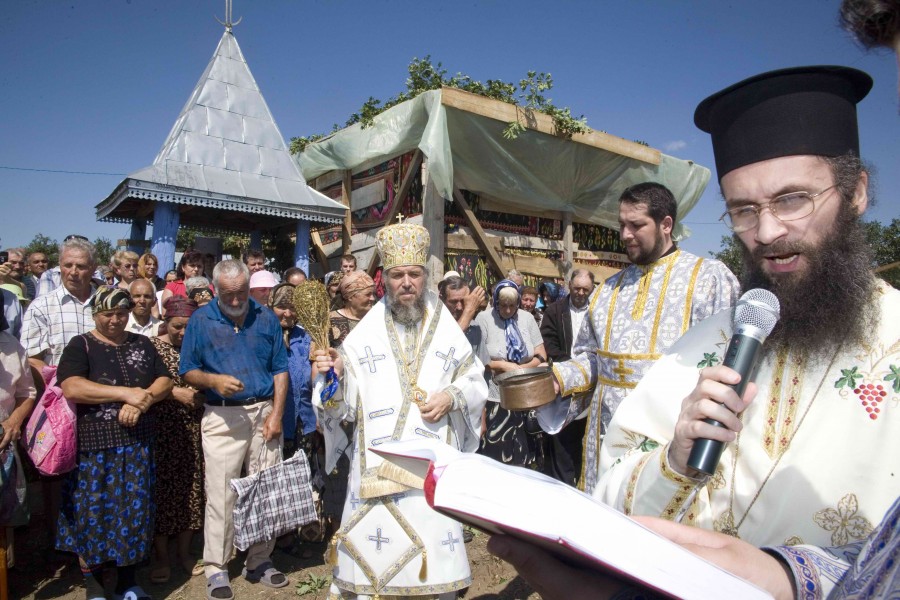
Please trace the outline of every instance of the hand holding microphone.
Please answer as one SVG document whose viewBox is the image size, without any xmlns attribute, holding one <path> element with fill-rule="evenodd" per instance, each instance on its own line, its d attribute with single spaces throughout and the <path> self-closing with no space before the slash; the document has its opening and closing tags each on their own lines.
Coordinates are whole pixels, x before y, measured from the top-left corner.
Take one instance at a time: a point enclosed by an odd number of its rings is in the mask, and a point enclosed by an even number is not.
<svg viewBox="0 0 900 600">
<path fill-rule="evenodd" d="M 688 467 L 708 475 L 714 473 L 726 443 L 732 441 L 742 425 L 737 416 L 749 403 L 755 393 L 754 388 L 744 397 L 762 354 L 763 343 L 771 333 L 779 317 L 780 305 L 773 293 L 762 289 L 753 289 L 742 295 L 735 309 L 733 334 L 721 366 L 704 369 L 697 386 L 685 400 L 677 423 L 669 457 L 672 467 L 683 474 L 688 474 Z"/>
</svg>

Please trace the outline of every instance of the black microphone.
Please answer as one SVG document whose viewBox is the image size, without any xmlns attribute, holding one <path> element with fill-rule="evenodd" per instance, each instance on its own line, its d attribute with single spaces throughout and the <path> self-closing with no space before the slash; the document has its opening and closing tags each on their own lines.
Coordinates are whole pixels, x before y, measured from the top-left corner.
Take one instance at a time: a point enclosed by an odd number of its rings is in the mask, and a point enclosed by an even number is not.
<svg viewBox="0 0 900 600">
<path fill-rule="evenodd" d="M 762 352 L 763 344 L 774 328 L 780 316 L 780 303 L 773 293 L 764 289 L 758 288 L 747 291 L 736 304 L 733 322 L 733 334 L 726 351 L 723 364 L 737 372 L 741 378 L 737 384 L 730 386 L 741 398 L 753 375 Z M 691 468 L 708 475 L 713 475 L 718 464 L 725 445 L 722 441 L 699 438 L 694 443 L 687 464 Z M 704 422 L 719 427 L 725 427 L 722 423 L 708 417 Z"/>
</svg>

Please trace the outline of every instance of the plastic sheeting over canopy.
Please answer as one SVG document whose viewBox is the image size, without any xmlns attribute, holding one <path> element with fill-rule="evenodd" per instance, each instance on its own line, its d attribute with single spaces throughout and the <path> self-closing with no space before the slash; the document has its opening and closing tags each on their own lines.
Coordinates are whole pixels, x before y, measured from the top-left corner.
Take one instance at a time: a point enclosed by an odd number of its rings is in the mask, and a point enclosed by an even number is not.
<svg viewBox="0 0 900 600">
<path fill-rule="evenodd" d="M 433 90 L 395 106 L 375 117 L 373 125 L 363 129 L 359 123 L 310 145 L 296 159 L 307 181 L 333 170 L 360 170 L 417 148 L 428 158 L 428 175 L 443 198 L 451 198 L 454 185 L 491 200 L 491 210 L 533 214 L 546 211 L 571 212 L 576 220 L 618 229 L 618 199 L 624 189 L 634 184 L 649 181 L 659 182 L 673 191 L 678 203 L 679 222 L 696 205 L 710 178 L 710 170 L 695 163 L 652 151 L 658 163 L 631 157 L 609 150 L 529 129 L 510 141 L 502 136 L 506 121 L 446 105 L 442 100 L 443 90 Z M 677 238 L 685 237 L 688 232 L 679 225 L 674 232 Z M 515 110 L 513 106 L 495 102 L 506 110 Z M 623 145 L 634 145 L 619 139 Z M 461 92 L 448 90 L 455 95 Z"/>
</svg>

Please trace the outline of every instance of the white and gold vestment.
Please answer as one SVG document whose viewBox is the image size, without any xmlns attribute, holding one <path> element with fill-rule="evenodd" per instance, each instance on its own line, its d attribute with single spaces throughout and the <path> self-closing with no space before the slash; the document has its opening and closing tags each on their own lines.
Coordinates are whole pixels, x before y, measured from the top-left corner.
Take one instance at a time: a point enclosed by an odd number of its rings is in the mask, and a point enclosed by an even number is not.
<svg viewBox="0 0 900 600">
<path fill-rule="evenodd" d="M 434 293 L 426 292 L 426 312 L 423 321 L 408 327 L 394 321 L 383 300 L 377 303 L 339 347 L 344 366 L 340 390 L 333 401 L 318 407 L 329 454 L 328 464 L 336 462 L 332 454 L 342 447 L 340 420 L 355 422 L 355 433 L 350 443 L 351 471 L 342 524 L 333 541 L 336 557 L 332 593 L 371 595 L 435 595 L 452 593 L 471 584 L 471 576 L 460 524 L 433 511 L 426 503 L 422 490 L 402 485 L 379 469 L 384 460 L 370 449 L 390 440 L 402 440 L 420 437 L 441 440 L 464 452 L 476 451 L 481 431 L 481 417 L 487 395 L 484 369 L 459 326 Z M 416 401 L 443 390 L 453 398 L 453 410 L 436 424 L 423 421 Z"/>
<path fill-rule="evenodd" d="M 880 324 L 863 346 L 842 347 L 815 361 L 802 361 L 789 352 L 772 352 L 762 360 L 755 380 L 759 393 L 741 416 L 743 427 L 737 441 L 727 444 L 715 474 L 704 485 L 672 471 L 665 457 L 683 401 L 697 383 L 699 369 L 721 363 L 732 333 L 731 311 L 722 312 L 691 329 L 648 373 L 615 413 L 601 451 L 603 475 L 594 496 L 629 514 L 661 516 L 672 519 L 683 513 L 683 522 L 736 535 L 756 546 L 808 544 L 819 546 L 837 546 L 861 540 L 878 524 L 900 490 L 900 292 L 881 282 L 875 293 L 880 309 Z"/>
<path fill-rule="evenodd" d="M 572 332 L 576 339 L 571 360 L 555 364 L 553 368 L 563 397 L 574 394 L 577 401 L 555 408 L 558 416 L 560 407 L 569 409 L 563 419 L 550 419 L 556 423 L 545 424 L 549 411 L 538 411 L 542 426 L 553 434 L 560 429 L 561 421 L 569 423 L 585 408 L 584 404 L 589 401 L 589 412 L 579 487 L 590 494 L 600 476 L 600 445 L 611 418 L 626 395 L 631 392 L 647 371 L 688 328 L 714 314 L 735 304 L 741 291 L 735 276 L 719 261 L 701 258 L 678 249 L 648 265 L 632 265 L 610 278 L 591 295 L 588 312 L 580 332 Z"/>
</svg>

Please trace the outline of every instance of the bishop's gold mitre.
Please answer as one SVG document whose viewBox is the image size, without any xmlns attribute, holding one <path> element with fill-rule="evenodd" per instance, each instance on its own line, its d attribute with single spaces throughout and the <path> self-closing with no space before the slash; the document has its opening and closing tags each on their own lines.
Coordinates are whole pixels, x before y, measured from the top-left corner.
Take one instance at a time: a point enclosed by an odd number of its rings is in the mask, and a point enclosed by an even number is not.
<svg viewBox="0 0 900 600">
<path fill-rule="evenodd" d="M 386 226 L 379 230 L 376 236 L 376 247 L 380 256 L 383 267 L 385 271 L 397 266 L 426 266 L 427 258 L 430 245 L 430 237 L 428 232 L 423 226 L 409 223 L 400 223 Z"/>
</svg>

